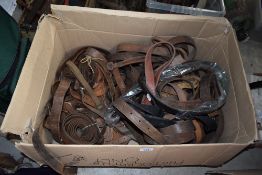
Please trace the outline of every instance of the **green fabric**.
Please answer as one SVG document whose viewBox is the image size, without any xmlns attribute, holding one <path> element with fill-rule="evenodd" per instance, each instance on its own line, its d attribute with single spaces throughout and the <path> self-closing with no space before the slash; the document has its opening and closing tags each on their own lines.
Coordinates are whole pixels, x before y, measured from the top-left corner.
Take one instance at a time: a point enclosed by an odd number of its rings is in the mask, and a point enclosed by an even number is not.
<svg viewBox="0 0 262 175">
<path fill-rule="evenodd" d="M 20 34 L 19 27 L 14 19 L 0 6 L 0 63 L 0 112 L 5 113 L 11 100 L 14 91 L 21 71 L 27 54 L 30 46 L 30 41 L 26 38 L 21 38 Z"/>
<path fill-rule="evenodd" d="M 235 8 L 236 6 L 236 0 L 224 0 L 225 5 L 227 10 L 230 10 Z"/>
<path fill-rule="evenodd" d="M 0 111 L 1 113 L 5 113 L 7 109 L 10 102 L 10 99 L 12 99 L 8 97 L 12 96 L 8 93 L 6 92 L 8 92 L 6 88 L 2 88 L 4 89 L 0 89 Z"/>
</svg>

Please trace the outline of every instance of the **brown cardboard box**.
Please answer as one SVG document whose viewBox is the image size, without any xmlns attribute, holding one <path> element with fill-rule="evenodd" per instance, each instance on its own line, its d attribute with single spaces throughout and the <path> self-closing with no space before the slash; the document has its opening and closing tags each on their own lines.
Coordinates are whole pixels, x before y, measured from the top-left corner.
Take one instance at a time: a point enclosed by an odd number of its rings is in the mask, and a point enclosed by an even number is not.
<svg viewBox="0 0 262 175">
<path fill-rule="evenodd" d="M 257 139 L 257 132 L 254 111 L 248 86 L 244 72 L 243 65 L 233 30 L 231 26 L 225 18 L 200 17 L 165 14 L 156 14 L 109 10 L 74 7 L 58 6 L 52 6 L 53 15 L 46 16 L 41 20 L 11 103 L 1 128 L 2 131 L 17 134 L 22 137 L 22 142 L 16 143 L 16 147 L 26 155 L 40 163 L 41 159 L 35 151 L 31 143 L 32 132 L 46 116 L 46 105 L 50 97 L 50 92 L 58 66 L 75 51 L 81 47 L 89 45 L 101 47 L 112 51 L 119 42 L 131 42 L 143 44 L 149 43 L 152 36 L 162 36 L 167 37 L 177 35 L 187 35 L 192 36 L 197 44 L 198 51 L 197 58 L 217 62 L 230 75 L 229 94 L 226 104 L 223 108 L 225 118 L 224 131 L 219 143 L 213 144 L 156 145 L 72 145 L 46 144 L 47 149 L 61 159 L 66 165 L 85 166 L 143 167 L 197 165 L 218 166 L 231 158 Z M 47 143 L 51 143 L 47 133 Z"/>
</svg>

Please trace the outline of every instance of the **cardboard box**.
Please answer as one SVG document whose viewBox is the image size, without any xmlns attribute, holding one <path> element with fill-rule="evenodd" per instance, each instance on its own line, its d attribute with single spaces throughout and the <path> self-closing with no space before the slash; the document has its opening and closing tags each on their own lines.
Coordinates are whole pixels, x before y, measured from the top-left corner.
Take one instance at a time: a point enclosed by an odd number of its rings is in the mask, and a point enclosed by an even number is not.
<svg viewBox="0 0 262 175">
<path fill-rule="evenodd" d="M 72 145 L 46 144 L 47 149 L 58 157 L 64 164 L 72 166 L 99 166 L 124 167 L 182 166 L 187 165 L 218 166 L 227 161 L 257 139 L 257 134 L 254 110 L 237 43 L 234 32 L 228 21 L 224 18 L 201 17 L 165 14 L 156 14 L 75 7 L 59 6 L 52 6 L 53 15 L 45 16 L 40 22 L 15 92 L 11 103 L 1 128 L 2 132 L 9 132 L 22 136 L 22 142 L 16 143 L 16 147 L 22 152 L 39 163 L 43 162 L 31 144 L 32 133 L 46 115 L 46 105 L 50 97 L 50 91 L 55 78 L 56 70 L 61 63 L 81 47 L 89 45 L 100 47 L 111 51 L 115 49 L 116 45 L 122 42 L 130 42 L 144 44 L 148 44 L 152 36 L 159 36 L 168 37 L 176 35 L 187 35 L 194 38 L 198 49 L 197 58 L 217 62 L 230 75 L 229 94 L 226 105 L 222 108 L 225 117 L 224 130 L 219 142 L 215 144 L 156 145 Z M 47 143 L 51 143 L 47 136 Z"/>
</svg>

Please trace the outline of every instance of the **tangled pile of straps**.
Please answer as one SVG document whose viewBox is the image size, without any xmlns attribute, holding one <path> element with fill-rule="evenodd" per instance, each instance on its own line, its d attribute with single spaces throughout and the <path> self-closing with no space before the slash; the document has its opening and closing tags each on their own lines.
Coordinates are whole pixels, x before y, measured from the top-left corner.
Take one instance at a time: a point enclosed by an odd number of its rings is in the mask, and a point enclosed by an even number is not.
<svg viewBox="0 0 262 175">
<path fill-rule="evenodd" d="M 33 143 L 39 154 L 46 159 L 51 159 L 40 140 L 39 134 L 45 127 L 50 131 L 55 141 L 62 144 L 129 144 L 130 142 L 140 144 L 175 144 L 198 143 L 213 143 L 217 142 L 223 130 L 223 115 L 220 108 L 225 104 L 228 91 L 228 78 L 226 73 L 214 62 L 195 60 L 197 51 L 193 38 L 186 36 L 176 36 L 167 40 L 159 37 L 153 37 L 150 45 L 142 45 L 130 43 L 122 43 L 117 46 L 115 52 L 111 53 L 103 49 L 91 46 L 81 48 L 71 57 L 66 60 L 57 72 L 56 80 L 52 88 L 52 100 L 48 105 L 50 110 L 44 122 L 42 127 L 38 128 L 33 135 Z"/>
</svg>

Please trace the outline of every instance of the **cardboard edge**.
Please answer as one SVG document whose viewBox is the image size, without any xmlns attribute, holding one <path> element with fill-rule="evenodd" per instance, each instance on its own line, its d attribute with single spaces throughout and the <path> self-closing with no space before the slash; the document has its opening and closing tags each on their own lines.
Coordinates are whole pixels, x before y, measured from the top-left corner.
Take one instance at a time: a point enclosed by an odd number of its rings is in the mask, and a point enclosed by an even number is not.
<svg viewBox="0 0 262 175">
<path fill-rule="evenodd" d="M 196 19 L 207 20 L 207 19 L 214 22 L 224 23 L 226 19 L 227 18 L 222 17 L 218 17 L 200 16 L 196 16 L 179 14 L 163 14 L 144 12 L 127 11 L 121 10 L 117 10 L 105 9 L 97 8 L 81 7 L 73 6 L 59 5 L 51 4 L 51 10 L 54 15 L 56 15 L 62 19 L 63 19 L 63 15 L 59 12 L 61 11 L 66 12 L 73 12 L 78 11 L 76 12 L 96 13 L 103 14 L 113 16 L 130 17 L 141 18 L 145 19 L 146 18 L 155 19 L 159 19 L 172 20 L 174 17 L 174 15 L 178 18 L 181 19 L 185 20 Z"/>
<path fill-rule="evenodd" d="M 141 149 L 153 149 L 156 151 L 153 155 L 151 162 L 144 163 L 143 166 L 133 166 L 136 167 L 157 167 L 168 166 L 172 167 L 181 166 L 193 166 L 190 164 L 184 164 L 183 159 L 182 158 L 180 164 L 179 161 L 174 165 L 158 164 L 156 160 L 159 159 L 158 154 L 159 156 L 164 148 L 169 147 L 175 147 L 173 148 L 183 147 L 183 151 L 185 151 L 187 146 L 188 147 L 203 145 L 203 144 L 195 145 L 195 144 L 172 145 L 116 145 L 69 145 L 49 144 L 45 144 L 47 150 L 53 151 L 58 149 L 62 150 L 64 148 L 68 149 L 69 147 L 77 152 L 70 156 L 76 157 L 79 153 L 79 147 L 84 151 L 89 149 L 89 151 L 93 149 L 107 149 L 112 148 L 112 155 L 119 148 L 133 148 L 139 150 L 140 148 L 140 154 L 142 154 Z M 230 160 L 248 145 L 246 144 L 215 144 L 216 147 L 225 148 L 222 152 L 219 153 L 215 156 L 211 158 L 207 157 L 207 160 L 203 162 L 199 162 L 198 166 L 207 166 L 212 167 L 219 166 L 226 162 Z M 32 144 L 25 143 L 16 143 L 16 148 L 22 152 L 30 158 L 36 161 L 40 165 L 44 164 L 44 162 L 36 153 Z M 96 153 L 97 157 L 91 157 L 94 159 L 101 157 L 104 153 Z M 215 146 L 212 144 L 204 144 L 205 146 Z M 83 161 L 81 165 L 77 164 L 73 165 L 83 167 Z M 119 167 L 113 164 L 107 167 Z M 60 157 L 61 153 L 56 154 Z M 85 166 L 93 166 L 88 164 Z M 123 158 L 121 155 L 119 159 Z M 177 148 L 175 151 L 179 151 Z M 66 155 L 70 153 L 68 153 L 68 151 Z M 137 155 L 137 153 L 134 154 Z M 139 155 L 142 156 L 144 155 Z M 123 166 L 118 166 L 121 167 Z"/>
<path fill-rule="evenodd" d="M 227 145 L 229 146 L 222 151 L 223 152 L 219 152 L 214 156 L 210 157 L 207 161 L 202 164 L 205 165 L 220 166 L 231 160 L 239 154 L 243 150 L 250 145 L 248 144 L 238 144 L 233 146 L 231 145 Z M 226 159 L 228 160 L 225 160 Z"/>
<path fill-rule="evenodd" d="M 232 26 L 230 28 L 234 42 L 235 45 L 238 51 L 238 53 L 237 53 L 240 59 L 239 62 L 240 60 L 241 69 L 243 73 L 242 74 L 245 81 L 244 85 L 243 83 L 243 88 L 245 89 L 248 96 L 248 99 L 251 105 L 252 109 L 252 118 L 254 122 L 253 124 L 254 128 L 253 127 L 254 136 L 251 136 L 254 138 L 247 143 L 251 144 L 258 140 L 259 137 L 258 136 L 257 119 L 256 120 L 255 108 L 254 106 L 252 97 L 249 85 L 247 79 L 246 72 L 245 74 L 244 69 L 245 71 L 243 61 L 240 51 L 239 44 L 237 43 L 237 39 L 236 34 Z M 233 83 L 234 85 L 234 82 Z M 237 96 L 236 97 L 237 99 Z"/>
</svg>

